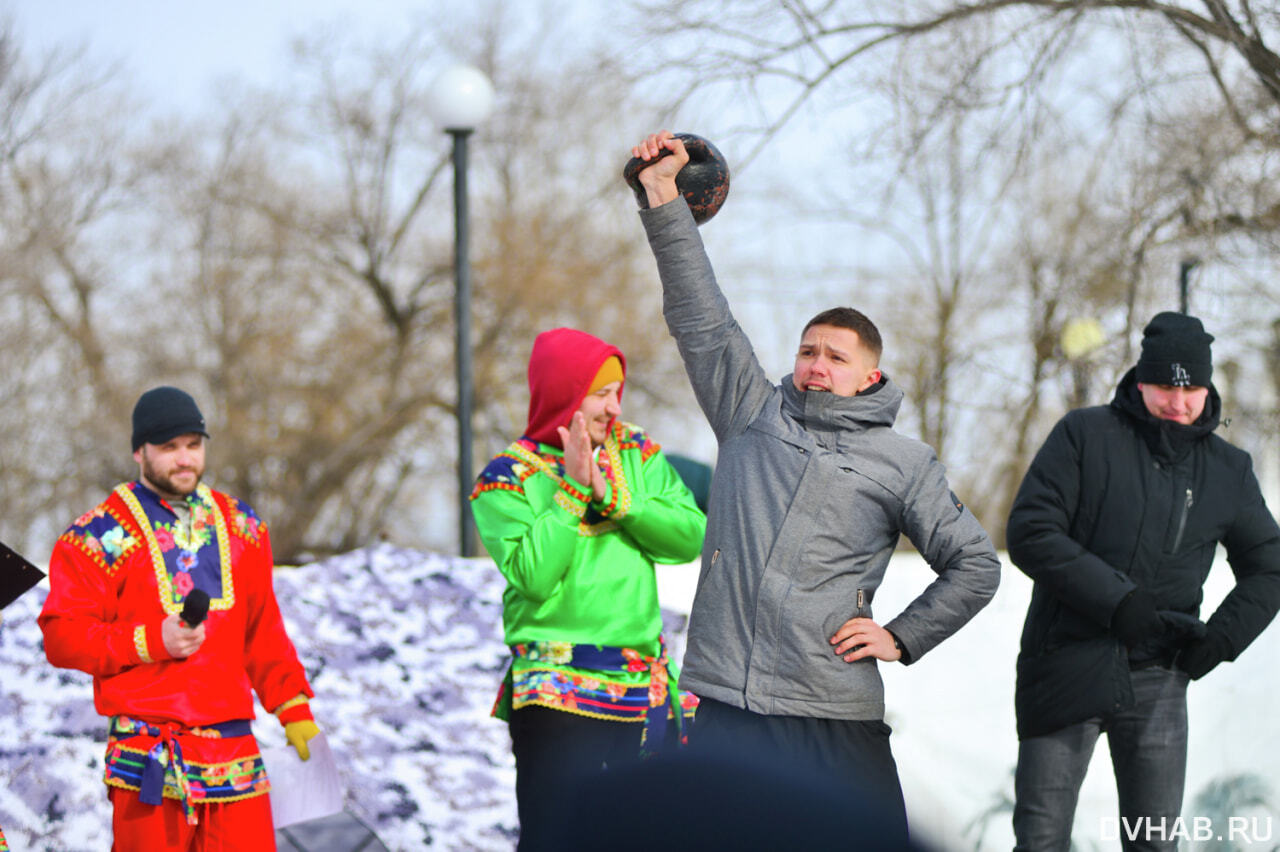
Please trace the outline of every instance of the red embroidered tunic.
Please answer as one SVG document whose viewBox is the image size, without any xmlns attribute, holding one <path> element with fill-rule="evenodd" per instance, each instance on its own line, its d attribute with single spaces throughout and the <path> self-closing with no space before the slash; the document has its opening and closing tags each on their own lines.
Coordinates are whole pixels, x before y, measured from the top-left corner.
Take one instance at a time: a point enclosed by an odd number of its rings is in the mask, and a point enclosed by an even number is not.
<svg viewBox="0 0 1280 852">
<path fill-rule="evenodd" d="M 168 503 L 138 481 L 118 486 L 104 502 L 78 519 L 58 540 L 50 560 L 50 591 L 39 620 L 44 635 L 46 655 L 55 666 L 78 669 L 93 675 L 95 706 L 102 715 L 194 727 L 255 718 L 251 688 L 271 712 L 300 695 L 313 695 L 283 622 L 272 586 L 272 557 L 267 528 L 245 503 L 202 485 L 189 497 L 190 525 L 182 524 Z M 184 659 L 171 658 L 162 644 L 161 623 L 170 614 L 180 613 L 187 593 L 197 587 L 210 594 L 205 641 L 196 653 Z M 258 750 L 252 737 L 183 736 L 182 748 L 194 772 L 212 771 L 217 776 L 229 761 L 256 760 Z M 117 741 L 113 735 L 107 760 L 124 753 L 145 753 L 154 740 L 144 736 Z M 137 787 L 115 777 L 109 764 L 107 781 L 114 786 Z M 266 793 L 265 781 L 243 791 L 249 795 Z"/>
</svg>

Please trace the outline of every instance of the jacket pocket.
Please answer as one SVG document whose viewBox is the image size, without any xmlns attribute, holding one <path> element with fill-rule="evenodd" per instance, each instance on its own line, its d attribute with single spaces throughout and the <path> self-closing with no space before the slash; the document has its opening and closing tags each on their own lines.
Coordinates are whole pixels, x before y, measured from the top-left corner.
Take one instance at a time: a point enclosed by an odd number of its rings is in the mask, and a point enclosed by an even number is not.
<svg viewBox="0 0 1280 852">
<path fill-rule="evenodd" d="M 1017 662 L 1017 679 L 1015 700 L 1019 739 L 1046 735 L 1075 724 L 1133 706 L 1134 700 L 1126 656 L 1118 641 L 1110 638 L 1099 638 L 1067 644 L 1037 656 L 1020 656 Z"/>
</svg>

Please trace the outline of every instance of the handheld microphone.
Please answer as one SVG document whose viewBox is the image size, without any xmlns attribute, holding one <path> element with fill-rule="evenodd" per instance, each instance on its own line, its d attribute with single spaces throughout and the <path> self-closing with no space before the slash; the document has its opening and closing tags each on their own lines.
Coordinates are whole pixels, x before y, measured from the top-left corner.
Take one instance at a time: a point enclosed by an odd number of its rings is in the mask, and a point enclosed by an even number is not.
<svg viewBox="0 0 1280 852">
<path fill-rule="evenodd" d="M 207 616 L 211 599 L 208 594 L 199 588 L 193 588 L 186 596 L 180 618 L 190 628 L 195 629 Z"/>
</svg>

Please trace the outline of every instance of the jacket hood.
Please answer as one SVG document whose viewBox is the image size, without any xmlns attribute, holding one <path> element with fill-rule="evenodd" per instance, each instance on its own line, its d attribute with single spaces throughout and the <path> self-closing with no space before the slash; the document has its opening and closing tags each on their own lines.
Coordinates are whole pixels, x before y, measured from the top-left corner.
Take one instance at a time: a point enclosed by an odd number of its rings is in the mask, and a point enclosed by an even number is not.
<svg viewBox="0 0 1280 852">
<path fill-rule="evenodd" d="M 533 440 L 562 449 L 557 427 L 568 426 L 574 412 L 579 408 L 589 389 L 592 381 L 607 358 L 617 356 L 625 377 L 626 361 L 620 349 L 587 333 L 569 328 L 558 328 L 539 334 L 535 339 L 528 366 L 528 381 L 530 392 L 529 412 L 525 436 Z M 618 399 L 623 395 L 620 387 Z"/>
<path fill-rule="evenodd" d="M 1186 454 L 1194 443 L 1214 431 L 1220 423 L 1221 399 L 1215 387 L 1211 383 L 1204 410 L 1199 418 L 1193 424 L 1182 424 L 1156 417 L 1148 411 L 1138 388 L 1135 367 L 1129 370 L 1118 384 L 1111 406 L 1131 418 L 1153 454 L 1168 461 L 1176 461 Z"/>
<path fill-rule="evenodd" d="M 792 373 L 782 379 L 783 405 L 786 412 L 804 425 L 811 432 L 863 430 L 873 426 L 893 426 L 904 395 L 901 389 L 883 372 L 880 381 L 863 392 L 850 397 L 827 392 L 798 390 L 795 386 Z"/>
</svg>

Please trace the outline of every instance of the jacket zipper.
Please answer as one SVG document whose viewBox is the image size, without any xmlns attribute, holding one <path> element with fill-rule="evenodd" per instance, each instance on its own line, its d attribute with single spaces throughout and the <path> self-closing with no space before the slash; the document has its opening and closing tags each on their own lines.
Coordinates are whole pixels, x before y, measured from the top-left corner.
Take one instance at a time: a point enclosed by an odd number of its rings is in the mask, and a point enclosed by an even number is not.
<svg viewBox="0 0 1280 852">
<path fill-rule="evenodd" d="M 858 588 L 856 592 L 857 617 L 869 617 L 865 608 L 865 596 L 864 589 Z"/>
<path fill-rule="evenodd" d="M 1185 492 L 1185 499 L 1174 543 L 1171 552 L 1176 553 L 1181 543 L 1184 534 L 1189 512 L 1193 504 L 1193 493 L 1191 488 L 1187 488 Z"/>
</svg>

